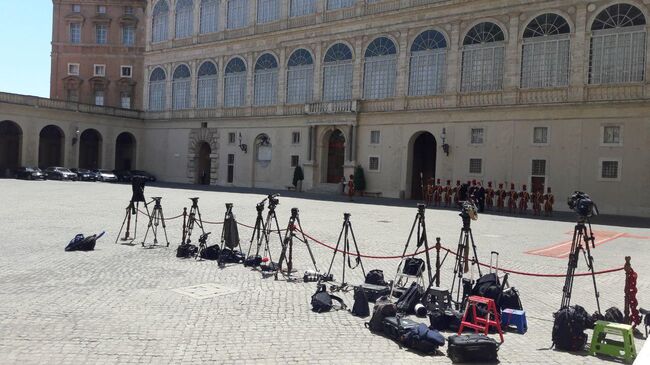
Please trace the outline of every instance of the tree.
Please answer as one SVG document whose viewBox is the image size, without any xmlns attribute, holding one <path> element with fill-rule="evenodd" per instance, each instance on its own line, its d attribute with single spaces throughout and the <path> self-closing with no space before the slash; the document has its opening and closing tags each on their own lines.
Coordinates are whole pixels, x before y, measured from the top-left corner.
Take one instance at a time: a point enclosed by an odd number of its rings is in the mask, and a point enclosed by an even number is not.
<svg viewBox="0 0 650 365">
<path fill-rule="evenodd" d="M 364 173 L 362 166 L 358 165 L 355 169 L 354 178 L 354 186 L 355 190 L 361 193 L 361 192 L 365 191 L 366 187 L 366 183 Z"/>
</svg>

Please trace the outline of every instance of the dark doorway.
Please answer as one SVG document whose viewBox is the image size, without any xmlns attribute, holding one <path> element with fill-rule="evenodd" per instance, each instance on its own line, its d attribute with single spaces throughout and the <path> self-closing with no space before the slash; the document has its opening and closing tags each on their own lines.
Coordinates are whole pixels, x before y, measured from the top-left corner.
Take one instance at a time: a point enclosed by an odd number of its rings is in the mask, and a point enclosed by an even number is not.
<svg viewBox="0 0 650 365">
<path fill-rule="evenodd" d="M 436 157 L 436 141 L 434 136 L 428 132 L 422 132 L 416 139 L 413 144 L 411 190 L 411 199 L 418 200 L 423 200 L 423 185 L 431 178 L 435 179 Z"/>
<path fill-rule="evenodd" d="M 11 121 L 2 121 L 0 124 L 0 177 L 10 177 L 13 170 L 20 166 L 20 157 L 22 138 L 22 132 L 19 126 L 15 123 Z"/>
<path fill-rule="evenodd" d="M 211 160 L 210 156 L 211 152 L 211 148 L 207 142 L 200 142 L 199 146 L 196 183 L 203 185 L 210 185 L 210 178 Z"/>
<path fill-rule="evenodd" d="M 337 129 L 332 132 L 329 138 L 328 143 L 327 177 L 327 183 L 340 183 L 342 176 L 343 178 L 344 171 L 343 164 L 344 166 L 345 148 L 345 139 L 342 132 Z"/>
<path fill-rule="evenodd" d="M 535 176 L 531 177 L 531 187 L 530 192 L 533 193 L 538 191 L 544 194 L 545 178 L 546 177 L 540 176 Z"/>
<path fill-rule="evenodd" d="M 63 166 L 64 142 L 64 133 L 59 127 L 52 125 L 48 125 L 41 130 L 39 140 L 39 168 L 46 168 L 52 166 Z"/>
<path fill-rule="evenodd" d="M 100 133 L 94 129 L 87 129 L 81 134 L 79 144 L 79 168 L 92 169 L 96 169 L 100 168 L 101 162 L 102 138 Z"/>
<path fill-rule="evenodd" d="M 123 132 L 118 136 L 116 140 L 115 155 L 115 170 L 131 170 L 135 168 L 134 160 L 135 161 L 136 142 L 135 138 L 132 134 L 127 132 Z"/>
</svg>

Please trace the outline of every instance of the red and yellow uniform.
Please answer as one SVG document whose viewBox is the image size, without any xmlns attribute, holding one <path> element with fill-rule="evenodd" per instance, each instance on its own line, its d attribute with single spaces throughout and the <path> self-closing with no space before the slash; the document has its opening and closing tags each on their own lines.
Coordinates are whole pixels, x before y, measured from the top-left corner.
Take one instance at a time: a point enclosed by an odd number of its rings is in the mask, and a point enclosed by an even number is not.
<svg viewBox="0 0 650 365">
<path fill-rule="evenodd" d="M 533 192 L 531 197 L 532 207 L 534 215 L 541 215 L 541 206 L 543 198 L 543 196 L 542 192 L 538 190 L 538 191 Z"/>
<path fill-rule="evenodd" d="M 544 196 L 543 194 L 544 206 L 544 210 L 545 216 L 551 216 L 553 211 L 554 197 L 552 193 L 551 192 L 551 187 L 547 188 L 547 192 Z"/>
<path fill-rule="evenodd" d="M 508 200 L 507 202 L 509 213 L 513 213 L 513 211 L 515 211 L 517 207 L 517 202 L 518 194 L 515 190 L 515 185 L 511 183 L 510 191 L 508 194 Z"/>
<path fill-rule="evenodd" d="M 433 195 L 433 201 L 435 206 L 439 206 L 441 205 L 442 197 L 442 187 L 440 181 L 440 179 L 437 179 L 437 182 L 434 188 Z"/>
<path fill-rule="evenodd" d="M 526 212 L 528 208 L 528 202 L 530 199 L 530 195 L 527 191 L 526 185 L 522 185 L 522 190 L 523 191 L 519 192 L 519 210 L 520 214 L 526 214 Z"/>
<path fill-rule="evenodd" d="M 488 210 L 492 210 L 494 203 L 495 192 L 492 186 L 492 182 L 490 181 L 485 192 L 485 203 Z"/>
<path fill-rule="evenodd" d="M 451 184 L 451 180 L 447 180 L 447 183 L 445 187 L 443 187 L 443 199 L 446 207 L 450 207 L 452 199 L 453 189 L 450 184 Z"/>
</svg>

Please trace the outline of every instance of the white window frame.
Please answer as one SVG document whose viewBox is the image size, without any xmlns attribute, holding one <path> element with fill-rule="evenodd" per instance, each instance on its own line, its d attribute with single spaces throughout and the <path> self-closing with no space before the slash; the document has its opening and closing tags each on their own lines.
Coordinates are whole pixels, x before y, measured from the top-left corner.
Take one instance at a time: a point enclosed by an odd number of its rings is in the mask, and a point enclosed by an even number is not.
<svg viewBox="0 0 650 365">
<path fill-rule="evenodd" d="M 480 145 L 484 145 L 486 140 L 486 129 L 483 127 L 471 127 L 470 130 L 470 145 L 478 146 Z M 481 139 L 478 143 L 473 140 L 473 134 L 474 130 L 481 130 Z"/>
<path fill-rule="evenodd" d="M 521 76 L 520 87 L 524 89 L 559 88 L 568 86 L 571 65 L 570 58 L 570 51 L 571 47 L 570 40 L 570 34 L 562 34 L 553 36 L 539 37 L 524 39 L 522 47 Z"/>
<path fill-rule="evenodd" d="M 121 92 L 120 95 L 120 107 L 124 109 L 131 109 L 132 103 L 132 98 L 131 93 L 127 92 Z M 125 101 L 129 102 L 128 103 L 128 105 L 126 105 Z"/>
<path fill-rule="evenodd" d="M 102 90 L 95 90 L 93 91 L 94 105 L 99 106 L 103 106 L 105 105 L 105 101 L 106 93 L 104 89 L 100 89 Z M 99 92 L 102 95 L 98 95 Z"/>
<path fill-rule="evenodd" d="M 381 160 L 380 156 L 376 155 L 369 155 L 368 158 L 368 171 L 370 172 L 377 173 L 381 172 Z M 375 158 L 377 159 L 377 169 L 371 169 L 371 159 L 372 159 Z"/>
<path fill-rule="evenodd" d="M 212 74 L 200 75 L 197 71 L 197 86 L 196 84 L 197 92 L 197 108 L 206 109 L 213 108 L 217 106 L 218 91 L 219 83 L 218 69 L 216 63 L 211 61 L 206 61 L 199 66 L 199 71 L 208 62 L 212 63 L 214 65 L 216 73 Z"/>
<path fill-rule="evenodd" d="M 623 135 L 624 129 L 622 124 L 607 123 L 600 126 L 600 146 L 605 147 L 622 147 L 623 145 Z M 615 143 L 609 143 L 605 142 L 605 128 L 607 128 L 608 127 L 618 127 L 619 129 L 619 142 Z"/>
<path fill-rule="evenodd" d="M 165 2 L 165 6 L 167 7 L 167 10 L 158 14 L 155 13 L 156 7 L 163 0 L 159 0 L 154 6 L 154 12 L 152 16 L 152 43 L 158 43 L 167 41 L 169 38 L 169 33 L 168 29 L 169 25 L 169 3 Z"/>
<path fill-rule="evenodd" d="M 550 145 L 551 135 L 551 129 L 549 126 L 537 125 L 536 125 L 531 128 L 531 144 L 535 146 L 546 146 Z M 545 128 L 547 132 L 546 135 L 546 142 L 536 142 L 535 139 L 535 129 L 537 128 Z"/>
<path fill-rule="evenodd" d="M 436 95 L 444 93 L 446 84 L 446 74 L 447 66 L 446 62 L 447 54 L 447 48 L 440 48 L 438 49 L 412 52 L 410 57 L 409 68 L 409 96 L 421 96 Z"/>
<path fill-rule="evenodd" d="M 369 57 L 364 58 L 364 99 L 369 99 L 374 100 L 394 97 L 396 84 L 397 72 L 397 54 Z"/>
<path fill-rule="evenodd" d="M 646 26 L 632 26 L 627 27 L 603 30 L 598 30 L 592 31 L 590 42 L 589 75 L 588 80 L 590 85 L 624 84 L 631 83 L 643 83 L 647 78 L 645 74 L 646 68 L 646 45 L 647 41 Z M 605 47 L 610 37 L 615 39 L 612 45 L 602 51 L 597 50 L 598 45 Z M 624 37 L 629 37 L 629 44 L 635 43 L 636 44 L 625 48 L 626 41 Z M 634 42 L 635 38 L 637 43 Z"/>
<path fill-rule="evenodd" d="M 192 37 L 194 28 L 194 14 L 193 10 L 194 6 L 194 2 L 192 0 L 190 5 L 186 7 L 179 7 L 178 1 L 175 6 L 175 22 L 174 26 L 175 30 L 175 39 L 183 39 L 187 38 Z"/>
<path fill-rule="evenodd" d="M 277 104 L 278 95 L 278 76 L 279 72 L 277 67 L 272 69 L 258 70 L 254 70 L 254 100 L 253 104 L 256 106 L 268 106 Z"/>
<path fill-rule="evenodd" d="M 328 102 L 332 101 L 349 100 L 352 98 L 352 92 L 354 76 L 354 60 L 344 60 L 346 61 L 328 62 L 323 64 L 323 100 Z"/>
<path fill-rule="evenodd" d="M 381 142 L 381 131 L 379 130 L 371 130 L 370 133 L 370 144 L 373 145 L 379 145 Z M 373 137 L 373 135 L 376 135 L 376 141 Z"/>
<path fill-rule="evenodd" d="M 133 76 L 133 66 L 129 65 L 121 65 L 120 68 L 120 77 L 125 78 L 132 78 Z M 128 75 L 125 75 L 124 71 L 126 70 L 127 69 L 129 70 Z"/>
<path fill-rule="evenodd" d="M 79 76 L 80 72 L 80 64 L 78 63 L 68 63 L 67 66 L 67 74 L 70 75 L 75 76 Z M 76 72 L 71 72 L 71 66 L 76 66 Z"/>
<path fill-rule="evenodd" d="M 276 21 L 280 19 L 280 10 L 281 6 L 280 4 L 280 0 L 257 0 L 257 23 L 260 24 L 268 23 Z"/>
<path fill-rule="evenodd" d="M 598 173 L 597 180 L 605 182 L 606 181 L 614 182 L 618 182 L 621 181 L 622 169 L 622 159 L 620 158 L 600 158 L 598 161 L 598 167 L 597 169 Z M 602 174 L 603 170 L 602 170 L 604 161 L 605 162 L 617 162 L 617 177 L 615 178 L 606 178 L 602 177 Z"/>
<path fill-rule="evenodd" d="M 468 174 L 474 176 L 483 176 L 485 172 L 484 159 L 480 157 L 470 157 L 468 160 Z M 474 172 L 471 171 L 472 165 L 472 160 L 478 160 L 482 163 L 480 165 L 482 170 L 478 173 Z"/>
<path fill-rule="evenodd" d="M 548 173 L 548 159 L 546 158 L 532 158 L 530 161 L 530 168 L 531 166 L 530 175 L 532 177 L 546 177 Z M 533 170 L 533 165 L 534 161 L 545 161 L 544 164 L 544 175 L 535 174 Z"/>
<path fill-rule="evenodd" d="M 499 41 L 482 44 L 465 45 L 462 49 L 461 74 L 461 92 L 465 93 L 472 92 L 491 92 L 503 90 L 505 66 L 505 41 Z"/>
<path fill-rule="evenodd" d="M 318 0 L 290 0 L 290 17 L 295 17 L 304 16 L 316 13 L 318 5 Z"/>
<path fill-rule="evenodd" d="M 94 64 L 93 67 L 93 76 L 98 77 L 106 77 L 106 65 L 104 64 Z M 98 72 L 98 70 L 103 70 L 103 72 Z"/>
</svg>

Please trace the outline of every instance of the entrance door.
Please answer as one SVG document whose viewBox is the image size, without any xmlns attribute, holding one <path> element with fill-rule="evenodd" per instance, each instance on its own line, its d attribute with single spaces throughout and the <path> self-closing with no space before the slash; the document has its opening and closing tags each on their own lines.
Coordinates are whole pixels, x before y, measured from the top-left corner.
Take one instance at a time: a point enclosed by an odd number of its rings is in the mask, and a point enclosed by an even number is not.
<svg viewBox="0 0 650 365">
<path fill-rule="evenodd" d="M 332 132 L 329 138 L 328 149 L 327 179 L 327 183 L 339 183 L 344 173 L 343 164 L 344 166 L 345 148 L 345 139 L 341 131 L 337 129 Z"/>
<path fill-rule="evenodd" d="M 79 168 L 90 169 L 98 169 L 101 164 L 102 137 L 98 131 L 93 129 L 87 129 L 81 134 L 79 142 Z"/>
<path fill-rule="evenodd" d="M 130 170 L 135 169 L 134 160 L 135 162 L 135 137 L 131 134 L 127 132 L 123 132 L 118 136 L 116 140 L 115 155 L 115 170 Z"/>
<path fill-rule="evenodd" d="M 41 130 L 39 138 L 39 162 L 38 164 L 40 168 L 46 168 L 52 166 L 63 166 L 63 148 L 64 136 L 63 132 L 59 127 L 52 125 L 48 125 Z"/>
<path fill-rule="evenodd" d="M 538 191 L 540 191 L 543 195 L 544 191 L 545 181 L 545 177 L 536 176 L 532 176 L 534 177 L 531 177 L 531 187 L 530 192 L 532 193 Z"/>
<path fill-rule="evenodd" d="M 20 163 L 20 155 L 22 136 L 22 132 L 20 128 L 16 123 L 9 121 L 2 121 L 0 124 L 0 177 L 7 177 L 11 176 L 13 170 L 19 167 Z"/>
<path fill-rule="evenodd" d="M 435 178 L 436 158 L 436 141 L 434 136 L 428 132 L 422 132 L 415 140 L 413 144 L 412 163 L 411 190 L 411 199 L 418 200 L 423 200 L 423 187 L 430 178 Z"/>
<path fill-rule="evenodd" d="M 210 160 L 211 148 L 207 142 L 201 142 L 199 149 L 199 154 L 198 158 L 196 183 L 202 185 L 209 185 L 210 181 L 211 159 Z"/>
</svg>

